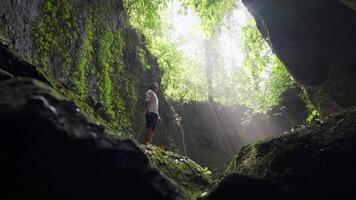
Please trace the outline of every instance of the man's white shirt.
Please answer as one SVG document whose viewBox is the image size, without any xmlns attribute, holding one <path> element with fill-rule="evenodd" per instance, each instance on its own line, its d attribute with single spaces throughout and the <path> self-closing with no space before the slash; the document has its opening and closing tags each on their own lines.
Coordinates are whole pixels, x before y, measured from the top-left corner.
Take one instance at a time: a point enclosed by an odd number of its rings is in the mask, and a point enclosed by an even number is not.
<svg viewBox="0 0 356 200">
<path fill-rule="evenodd" d="M 147 111 L 155 113 L 159 116 L 158 108 L 159 102 L 158 98 L 155 92 L 150 89 L 146 92 L 145 96 L 145 100 L 147 103 Z"/>
</svg>

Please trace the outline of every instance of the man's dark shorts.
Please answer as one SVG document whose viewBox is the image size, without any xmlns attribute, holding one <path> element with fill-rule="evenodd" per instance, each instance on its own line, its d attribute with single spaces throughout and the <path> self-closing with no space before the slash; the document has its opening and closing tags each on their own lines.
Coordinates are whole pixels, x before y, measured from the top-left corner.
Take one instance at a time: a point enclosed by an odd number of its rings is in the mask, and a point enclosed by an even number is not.
<svg viewBox="0 0 356 200">
<path fill-rule="evenodd" d="M 156 124 L 157 124 L 158 116 L 156 113 L 151 112 L 147 112 L 146 115 L 146 127 L 148 128 L 152 128 L 150 129 L 155 130 Z"/>
</svg>

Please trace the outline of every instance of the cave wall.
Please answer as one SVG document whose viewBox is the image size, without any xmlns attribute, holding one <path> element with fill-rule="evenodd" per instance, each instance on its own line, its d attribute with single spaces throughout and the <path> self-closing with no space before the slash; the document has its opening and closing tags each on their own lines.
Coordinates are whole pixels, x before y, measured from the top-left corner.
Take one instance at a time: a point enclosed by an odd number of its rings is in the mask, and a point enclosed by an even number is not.
<svg viewBox="0 0 356 200">
<path fill-rule="evenodd" d="M 137 137 L 144 131 L 143 100 L 144 94 L 153 81 L 159 82 L 162 75 L 156 60 L 147 50 L 144 37 L 129 26 L 128 17 L 121 1 L 98 1 L 94 0 L 80 1 L 59 0 L 61 1 L 46 0 L 25 1 L 11 0 L 2 0 L 0 7 L 0 41 L 10 52 L 26 62 L 36 66 L 36 70 L 54 87 L 73 100 L 87 113 L 94 117 L 96 121 L 106 124 L 118 134 L 129 135 Z M 176 135 L 167 120 L 173 117 L 164 96 L 160 96 L 162 109 L 167 110 L 163 116 L 167 125 L 158 131 L 169 133 L 160 137 L 163 143 Z M 7 69 L 16 75 L 21 75 L 22 69 Z"/>
<path fill-rule="evenodd" d="M 242 145 L 243 141 L 239 134 L 242 131 L 241 124 L 243 113 L 247 109 L 242 106 L 227 107 L 229 106 L 223 106 L 216 103 L 205 102 L 190 103 L 174 103 L 173 106 L 178 118 L 178 124 L 181 126 L 179 135 L 181 139 L 179 141 L 183 147 L 183 141 L 187 150 L 181 154 L 185 154 L 190 158 L 197 162 L 201 165 L 208 168 L 216 174 L 222 174 L 226 166 Z"/>
<path fill-rule="evenodd" d="M 316 106 L 323 116 L 327 115 L 348 107 L 355 105 L 356 93 L 355 82 L 356 68 L 356 12 L 354 12 L 354 1 L 332 1 L 314 0 L 310 1 L 280 0 L 243 0 L 244 4 L 252 14 L 257 22 L 258 28 L 279 58 L 281 59 L 292 75 L 298 82 L 302 83 L 308 93 L 311 100 Z"/>
</svg>

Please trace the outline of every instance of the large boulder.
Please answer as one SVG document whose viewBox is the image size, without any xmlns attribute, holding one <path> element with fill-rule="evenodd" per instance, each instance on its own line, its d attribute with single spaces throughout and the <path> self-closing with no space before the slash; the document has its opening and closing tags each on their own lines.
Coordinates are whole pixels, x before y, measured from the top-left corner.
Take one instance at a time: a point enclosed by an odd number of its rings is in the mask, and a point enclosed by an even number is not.
<svg viewBox="0 0 356 200">
<path fill-rule="evenodd" d="M 36 80 L 27 78 L 11 78 L 0 83 L 0 117 L 1 127 L 0 156 L 2 160 L 2 169 L 0 173 L 2 185 L 1 199 L 146 199 L 187 199 L 180 195 L 176 184 L 165 177 L 149 165 L 149 160 L 134 140 L 114 137 L 107 133 L 103 127 L 87 120 L 76 105 L 60 95 L 45 84 Z"/>
<path fill-rule="evenodd" d="M 296 80 L 302 83 L 308 92 L 311 100 L 319 108 L 322 115 L 324 116 L 355 105 L 356 93 L 355 81 L 356 71 L 356 21 L 355 2 L 352 0 L 345 0 L 341 1 L 333 0 L 329 1 L 319 0 L 298 1 L 290 0 L 242 0 L 254 17 L 257 23 L 258 28 L 264 37 L 270 44 L 276 54 L 280 58 Z"/>
<path fill-rule="evenodd" d="M 235 194 L 237 198 L 240 192 L 246 194 L 246 190 L 254 194 L 256 198 L 247 198 L 250 199 L 260 199 L 258 194 L 264 194 L 268 200 L 274 197 L 284 199 L 321 199 L 325 200 L 342 199 L 356 199 L 356 193 L 353 186 L 356 181 L 356 124 L 356 107 L 331 117 L 325 122 L 308 127 L 298 129 L 273 139 L 259 142 L 245 146 L 241 149 L 237 156 L 233 159 L 225 172 L 226 178 L 221 181 L 211 192 L 209 199 L 232 199 L 226 194 Z M 265 186 L 273 189 L 265 191 Z M 283 195 L 288 195 L 288 198 L 283 198 Z"/>
</svg>

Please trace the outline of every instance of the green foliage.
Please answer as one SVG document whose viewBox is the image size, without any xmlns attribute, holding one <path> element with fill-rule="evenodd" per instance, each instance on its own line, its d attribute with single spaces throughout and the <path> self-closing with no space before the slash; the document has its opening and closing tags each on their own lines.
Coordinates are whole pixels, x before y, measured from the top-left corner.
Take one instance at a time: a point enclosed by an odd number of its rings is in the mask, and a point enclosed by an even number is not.
<svg viewBox="0 0 356 200">
<path fill-rule="evenodd" d="M 33 26 L 33 31 L 35 38 L 35 43 L 38 56 L 36 60 L 41 67 L 41 71 L 60 91 L 73 100 L 87 113 L 96 121 L 106 124 L 110 128 L 125 134 L 129 134 L 131 130 L 133 116 L 137 101 L 138 80 L 139 74 L 128 69 L 130 65 L 124 62 L 125 37 L 123 32 L 120 27 L 114 26 L 117 22 L 112 20 L 113 12 L 117 11 L 110 1 L 101 4 L 97 7 L 89 3 L 85 15 L 81 12 L 80 4 L 66 0 L 54 1 L 48 0 L 41 3 L 41 12 L 38 20 Z M 103 106 L 95 110 L 93 108 L 93 104 Z M 91 82 L 96 81 L 96 84 L 89 84 L 89 78 Z M 89 87 L 94 92 L 89 95 Z M 141 59 L 145 61 L 144 52 Z"/>
<path fill-rule="evenodd" d="M 204 167 L 201 171 L 204 175 L 205 173 L 205 176 L 210 177 L 212 176 L 212 172 L 210 171 L 208 167 Z"/>
<path fill-rule="evenodd" d="M 145 148 L 149 156 L 150 163 L 155 167 L 161 172 L 178 183 L 180 191 L 188 195 L 189 195 L 190 199 L 195 199 L 208 189 L 208 187 L 212 182 L 211 171 L 206 167 L 204 168 L 195 162 L 184 156 L 179 155 L 169 151 L 165 151 L 160 148 L 153 146 L 146 146 Z"/>
<path fill-rule="evenodd" d="M 242 44 L 241 44 L 244 55 L 244 66 L 238 69 L 235 74 L 235 82 L 239 84 L 237 90 L 240 91 L 238 99 L 240 99 L 242 103 L 252 108 L 256 111 L 265 112 L 274 105 L 278 104 L 281 93 L 286 89 L 293 84 L 293 80 L 279 59 L 274 55 L 269 47 L 263 39 L 256 27 L 256 23 L 252 20 L 242 29 Z"/>
<path fill-rule="evenodd" d="M 132 127 L 131 122 L 137 100 L 137 91 L 136 86 L 138 83 L 136 79 L 126 71 L 126 67 L 124 63 L 124 39 L 122 33 L 114 31 L 107 27 L 99 41 L 99 66 L 100 70 L 98 74 L 99 79 L 98 90 L 106 112 L 110 117 L 109 124 L 121 132 L 130 132 Z M 119 77 L 113 77 L 114 74 Z M 116 83 L 112 81 L 116 79 Z"/>
<path fill-rule="evenodd" d="M 203 28 L 209 36 L 215 32 L 218 24 L 222 22 L 225 15 L 231 13 L 233 9 L 236 2 L 235 0 L 184 0 L 183 3 L 186 7 L 190 7 L 199 15 L 202 20 L 203 24 Z"/>
<path fill-rule="evenodd" d="M 266 95 L 272 105 L 278 104 L 279 102 L 279 98 L 283 91 L 284 91 L 294 83 L 293 79 L 292 78 L 289 73 L 279 59 L 274 55 L 272 59 L 272 63 L 273 63 L 270 74 L 269 78 L 266 82 L 266 85 L 267 91 Z"/>
<path fill-rule="evenodd" d="M 256 111 L 266 111 L 273 105 L 278 103 L 280 94 L 294 82 L 282 64 L 273 53 L 261 36 L 252 20 L 242 29 L 242 41 L 241 45 L 244 56 L 244 62 L 243 66 L 235 66 L 235 71 L 228 73 L 224 67 L 223 55 L 220 55 L 221 48 L 218 44 L 219 25 L 238 3 L 232 0 L 225 0 L 221 1 L 211 0 L 186 0 L 181 3 L 186 9 L 191 8 L 199 15 L 203 22 L 204 30 L 208 33 L 205 42 L 205 60 L 207 60 L 204 67 L 195 60 L 189 58 L 182 52 L 178 50 L 168 36 L 162 33 L 169 31 L 169 25 L 163 23 L 160 17 L 160 13 L 167 9 L 167 4 L 171 0 L 165 0 L 149 1 L 145 0 L 131 1 L 126 0 L 124 4 L 129 14 L 131 24 L 145 35 L 148 41 L 147 43 L 149 51 L 157 58 L 160 66 L 164 71 L 162 81 L 164 92 L 171 100 L 178 101 L 205 101 L 209 99 L 226 104 L 244 104 L 252 108 Z M 143 56 L 139 55 L 142 64 L 146 63 Z"/>
<path fill-rule="evenodd" d="M 103 35 L 103 37 L 99 42 L 99 64 L 101 71 L 100 69 L 99 80 L 99 93 L 104 105 L 106 112 L 113 118 L 115 114 L 113 110 L 112 97 L 112 85 L 111 76 L 112 72 L 111 63 L 114 57 L 112 52 L 111 45 L 113 42 L 113 32 L 110 30 L 106 30 Z"/>
<path fill-rule="evenodd" d="M 148 63 L 146 59 L 147 58 L 146 53 L 148 53 L 141 48 L 140 47 L 137 51 L 140 63 L 142 64 L 145 70 L 147 70 L 151 69 L 151 67 Z"/>
<path fill-rule="evenodd" d="M 69 75 L 71 66 L 74 64 L 74 60 L 71 54 L 71 52 L 79 35 L 79 22 L 78 10 L 67 0 L 54 1 L 48 0 L 41 5 L 42 15 L 38 23 L 34 25 L 34 29 L 33 30 L 35 39 L 35 43 L 38 54 L 37 62 L 43 66 L 40 70 L 44 75 L 50 79 L 55 75 L 55 78 L 66 77 Z M 58 74 L 53 74 L 49 67 L 53 63 L 63 66 Z"/>
<path fill-rule="evenodd" d="M 307 117 L 306 121 L 309 123 L 313 123 L 311 122 L 319 116 L 319 113 L 315 110 L 313 110 Z"/>
<path fill-rule="evenodd" d="M 86 22 L 86 27 L 85 34 L 82 45 L 79 49 L 79 56 L 76 63 L 77 69 L 74 71 L 72 81 L 75 88 L 74 88 L 77 92 L 81 101 L 83 101 L 87 98 L 88 92 L 88 82 L 89 70 L 91 65 L 94 49 L 93 50 L 93 45 L 95 26 L 94 21 L 93 19 L 89 17 Z"/>
<path fill-rule="evenodd" d="M 167 8 L 167 4 L 171 0 L 152 1 L 140 0 L 138 1 L 125 1 L 125 6 L 128 11 L 130 18 L 130 23 L 137 29 L 144 33 L 148 41 L 148 48 L 153 55 L 157 58 L 160 66 L 164 71 L 162 83 L 165 94 L 171 99 L 177 101 L 202 101 L 208 99 L 208 88 L 206 83 L 207 81 L 204 71 L 197 62 L 189 58 L 177 49 L 175 44 L 171 42 L 170 38 L 163 34 L 166 30 L 167 32 L 170 25 L 164 24 L 160 18 L 160 12 Z M 209 17 L 204 18 L 207 20 L 212 19 L 206 24 L 216 23 L 220 21 L 223 15 L 225 6 L 228 5 L 231 9 L 233 4 L 232 1 L 218 1 L 209 3 L 206 1 L 199 2 L 185 1 L 184 5 L 193 7 L 197 12 L 201 9 L 205 8 L 209 9 Z M 218 7 L 219 13 L 210 13 L 213 9 Z"/>
<path fill-rule="evenodd" d="M 315 122 L 316 119 L 320 119 L 320 114 L 317 109 L 310 100 L 306 92 L 304 90 L 304 92 L 301 96 L 302 99 L 306 102 L 307 106 L 308 115 L 306 119 L 306 122 L 310 124 L 314 122 Z"/>
<path fill-rule="evenodd" d="M 159 58 L 160 65 L 164 70 L 164 74 L 162 82 L 165 87 L 165 93 L 171 100 L 184 102 L 189 101 L 202 101 L 207 99 L 207 88 L 206 84 L 204 71 L 200 68 L 198 64 L 189 58 L 185 58 L 182 54 L 171 47 L 171 51 L 162 52 L 161 56 L 165 56 Z M 160 51 L 165 48 L 164 47 L 159 49 Z M 166 49 L 170 48 L 167 44 Z"/>
<path fill-rule="evenodd" d="M 123 0 L 124 6 L 125 7 L 130 18 L 130 24 L 134 27 L 142 31 L 146 34 L 150 35 L 160 31 L 161 25 L 160 26 L 161 21 L 159 13 L 161 10 L 167 7 L 167 3 L 172 0 L 134 0 L 136 1 L 128 0 Z"/>
</svg>

